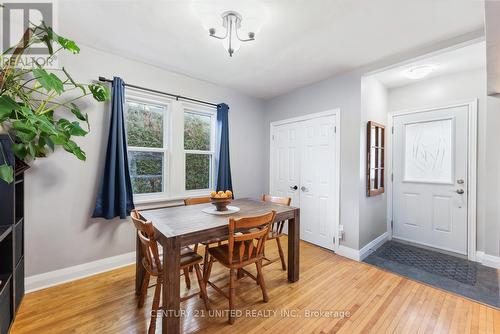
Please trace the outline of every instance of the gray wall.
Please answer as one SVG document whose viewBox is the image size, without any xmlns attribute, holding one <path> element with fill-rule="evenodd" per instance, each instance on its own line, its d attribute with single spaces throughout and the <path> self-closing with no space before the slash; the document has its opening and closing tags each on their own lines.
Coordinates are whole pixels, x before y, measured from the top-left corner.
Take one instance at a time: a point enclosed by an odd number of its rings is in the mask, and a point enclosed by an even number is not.
<svg viewBox="0 0 500 334">
<path fill-rule="evenodd" d="M 269 135 L 271 122 L 328 110 L 338 108 L 340 109 L 340 116 L 341 136 L 340 140 L 341 150 L 340 173 L 341 173 L 340 190 L 341 197 L 340 204 L 340 221 L 344 226 L 345 240 L 340 243 L 351 248 L 358 249 L 359 243 L 359 184 L 359 169 L 353 166 L 359 166 L 360 157 L 359 152 L 360 137 L 359 133 L 360 121 L 361 85 L 361 76 L 359 72 L 351 72 L 344 75 L 337 76 L 327 80 L 316 83 L 268 101 L 265 107 L 266 124 L 265 131 L 266 144 L 264 153 L 267 160 L 266 168 L 269 169 Z M 266 189 L 269 189 L 269 173 L 267 173 Z"/>
<path fill-rule="evenodd" d="M 95 103 L 89 99 L 84 102 L 84 111 L 89 113 L 91 125 L 91 134 L 77 141 L 87 153 L 87 159 L 85 163 L 60 150 L 45 159 L 35 161 L 26 176 L 26 275 L 30 276 L 129 252 L 135 250 L 134 230 L 128 220 L 116 220 L 90 219 L 103 166 L 109 121 L 109 106 Z M 263 106 L 260 100 L 250 98 L 235 91 L 166 71 L 156 67 L 99 51 L 88 47 L 82 47 L 81 55 L 60 56 L 59 65 L 64 65 L 76 80 L 83 82 L 89 82 L 101 76 L 111 77 L 115 75 L 120 76 L 127 82 L 151 88 L 185 95 L 216 102 L 227 102 L 230 108 L 231 161 L 235 194 L 239 197 L 257 197 L 263 192 L 267 170 L 264 164 L 262 150 L 266 145 L 267 128 L 264 124 Z"/>
<path fill-rule="evenodd" d="M 389 90 L 389 110 L 394 113 L 414 109 L 444 105 L 455 102 L 465 101 L 478 98 L 478 131 L 477 146 L 478 160 L 477 167 L 477 249 L 491 255 L 499 256 L 499 245 L 500 239 L 498 226 L 500 221 L 498 190 L 497 186 L 500 185 L 499 153 L 497 145 L 500 139 L 499 134 L 498 99 L 486 97 L 486 68 L 469 71 L 433 78 L 409 85 Z M 494 105 L 495 101 L 497 106 L 495 111 Z"/>
<path fill-rule="evenodd" d="M 485 141 L 487 145 L 485 156 L 485 167 L 483 171 L 485 174 L 483 185 L 486 189 L 486 194 L 482 196 L 484 213 L 484 242 L 482 242 L 485 253 L 496 256 L 500 256 L 500 162 L 500 150 L 499 146 L 500 140 L 500 95 L 488 96 L 486 99 L 487 110 L 486 131 L 486 136 Z"/>
<path fill-rule="evenodd" d="M 360 148 L 360 173 L 361 177 L 360 188 L 360 211 L 359 234 L 359 245 L 360 249 L 387 231 L 387 192 L 379 195 L 370 197 L 366 197 L 366 178 L 362 176 L 366 175 L 366 154 L 367 150 L 366 125 L 368 121 L 374 121 L 381 124 L 387 125 L 388 105 L 388 93 L 385 87 L 377 80 L 372 76 L 362 77 L 361 84 L 361 116 L 360 131 L 361 135 Z"/>
</svg>

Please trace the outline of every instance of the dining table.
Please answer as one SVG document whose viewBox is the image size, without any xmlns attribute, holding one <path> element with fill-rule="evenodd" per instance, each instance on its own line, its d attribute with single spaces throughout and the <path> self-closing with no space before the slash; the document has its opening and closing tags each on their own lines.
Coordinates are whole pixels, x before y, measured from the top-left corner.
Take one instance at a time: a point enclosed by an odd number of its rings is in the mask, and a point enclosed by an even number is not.
<svg viewBox="0 0 500 334">
<path fill-rule="evenodd" d="M 184 313 L 180 309 L 180 270 L 171 270 L 180 267 L 180 251 L 183 247 L 227 236 L 229 217 L 236 218 L 261 215 L 276 210 L 275 222 L 287 221 L 288 247 L 288 256 L 287 277 L 289 282 L 295 282 L 299 280 L 299 250 L 300 212 L 299 208 L 246 198 L 233 200 L 231 205 L 240 208 L 238 212 L 226 215 L 206 213 L 202 210 L 211 207 L 212 203 L 184 206 L 178 206 L 140 211 L 141 216 L 148 221 L 152 222 L 155 232 L 155 237 L 163 249 L 163 261 L 162 304 L 161 312 L 162 322 L 162 333 L 180 333 L 181 327 L 181 319 Z M 139 294 L 144 274 L 144 269 L 142 263 L 143 254 L 139 239 L 137 237 L 136 252 L 136 294 Z"/>
</svg>

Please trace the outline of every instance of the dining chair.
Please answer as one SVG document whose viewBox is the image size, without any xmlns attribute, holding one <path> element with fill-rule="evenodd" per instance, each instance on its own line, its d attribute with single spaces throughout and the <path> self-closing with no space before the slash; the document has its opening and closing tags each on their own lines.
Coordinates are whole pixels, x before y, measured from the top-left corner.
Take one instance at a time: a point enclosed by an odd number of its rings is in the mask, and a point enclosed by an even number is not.
<svg viewBox="0 0 500 334">
<path fill-rule="evenodd" d="M 286 271 L 287 268 L 285 258 L 280 239 L 284 235 L 283 228 L 286 221 L 281 221 L 279 222 L 275 222 L 272 224 L 270 233 L 266 241 L 276 240 L 277 245 L 279 254 L 279 257 L 274 259 L 269 259 L 265 257 L 263 258 L 267 261 L 263 265 L 265 266 L 269 265 L 281 259 L 282 270 Z M 270 202 L 283 205 L 290 206 L 291 201 L 291 197 L 282 197 L 272 196 L 268 194 L 262 194 L 262 201 L 266 202 Z"/>
<path fill-rule="evenodd" d="M 265 283 L 262 268 L 262 262 L 265 243 L 276 214 L 274 210 L 269 213 L 259 216 L 238 218 L 240 219 L 229 218 L 228 231 L 228 243 L 215 247 L 208 248 L 210 258 L 206 272 L 205 281 L 217 291 L 229 300 L 229 323 L 233 324 L 235 320 L 235 307 L 234 303 L 236 283 L 238 273 L 238 279 L 244 277 L 244 275 L 248 276 L 255 280 L 260 285 L 264 302 L 268 302 L 269 298 L 265 287 Z M 219 262 L 224 266 L 229 269 L 229 293 L 225 292 L 209 280 L 211 272 L 212 266 L 215 260 Z M 255 264 L 257 272 L 256 277 L 243 268 L 247 266 Z"/>
<path fill-rule="evenodd" d="M 154 229 L 152 223 L 144 220 L 138 211 L 134 209 L 131 213 L 131 217 L 137 230 L 137 233 L 140 241 L 144 256 L 142 260 L 142 264 L 145 270 L 138 303 L 138 309 L 143 307 L 148 288 L 155 286 L 154 296 L 152 305 L 151 320 L 148 333 L 155 333 L 157 313 L 160 308 L 159 305 L 161 293 L 161 288 L 163 280 L 163 265 L 159 253 L 158 244 L 154 236 Z M 202 257 L 188 247 L 182 247 L 180 257 L 180 266 L 179 270 L 183 270 L 185 276 L 189 277 L 188 268 L 192 266 L 195 269 L 199 287 L 199 292 L 180 298 L 183 301 L 196 296 L 200 296 L 203 300 L 205 308 L 209 311 L 210 307 L 206 289 L 206 284 L 203 278 L 199 264 L 203 261 Z M 149 286 L 150 276 L 157 277 L 156 285 Z M 187 280 L 186 285 L 189 290 L 188 281 Z"/>
<path fill-rule="evenodd" d="M 208 262 L 208 249 L 211 243 L 212 244 L 216 243 L 220 246 L 223 241 L 227 240 L 227 235 L 226 237 L 222 237 L 202 242 L 200 243 L 205 246 L 204 254 L 203 269 L 204 275 L 206 270 Z M 196 198 L 190 198 L 184 199 L 184 205 L 186 206 L 199 204 L 210 203 L 212 198 L 208 197 L 198 197 Z M 198 253 L 199 245 L 198 243 L 194 245 L 194 251 Z M 193 268 L 194 267 L 190 267 L 188 270 L 192 272 Z"/>
</svg>

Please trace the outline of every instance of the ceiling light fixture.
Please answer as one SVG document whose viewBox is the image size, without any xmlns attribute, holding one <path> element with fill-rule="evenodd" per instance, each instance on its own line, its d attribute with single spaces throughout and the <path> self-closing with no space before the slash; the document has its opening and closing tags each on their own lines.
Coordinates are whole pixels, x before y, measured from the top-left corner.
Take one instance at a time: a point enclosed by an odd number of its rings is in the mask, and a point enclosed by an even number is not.
<svg viewBox="0 0 500 334">
<path fill-rule="evenodd" d="M 224 36 L 216 36 L 216 28 L 210 28 L 209 31 L 210 36 L 219 39 L 223 41 L 223 46 L 228 52 L 230 57 L 232 57 L 234 52 L 238 50 L 241 45 L 241 42 L 246 42 L 255 40 L 255 33 L 251 32 L 248 33 L 248 39 L 243 39 L 239 37 L 238 31 L 241 27 L 242 16 L 238 13 L 234 11 L 227 11 L 222 14 L 222 25 L 226 30 Z"/>
<path fill-rule="evenodd" d="M 427 76 L 435 70 L 435 67 L 431 65 L 417 65 L 419 66 L 414 66 L 405 71 L 405 76 L 411 79 L 421 79 Z"/>
</svg>

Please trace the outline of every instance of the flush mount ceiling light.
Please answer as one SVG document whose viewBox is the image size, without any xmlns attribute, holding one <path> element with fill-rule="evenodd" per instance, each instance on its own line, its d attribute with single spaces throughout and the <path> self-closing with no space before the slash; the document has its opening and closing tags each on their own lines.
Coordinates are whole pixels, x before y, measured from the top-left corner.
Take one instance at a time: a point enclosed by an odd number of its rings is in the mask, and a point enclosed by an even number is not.
<svg viewBox="0 0 500 334">
<path fill-rule="evenodd" d="M 225 34 L 217 37 L 215 28 L 210 28 L 209 31 L 210 36 L 220 40 L 222 40 L 224 48 L 228 51 L 230 57 L 232 57 L 234 52 L 238 50 L 242 42 L 246 42 L 255 40 L 255 32 L 248 32 L 248 38 L 243 39 L 239 36 L 238 32 L 241 27 L 242 16 L 238 13 L 234 11 L 227 11 L 222 14 L 222 25 L 225 30 Z"/>
<path fill-rule="evenodd" d="M 435 70 L 435 67 L 431 65 L 417 65 L 419 66 L 414 66 L 409 68 L 409 69 L 404 72 L 405 76 L 411 79 L 421 79 L 427 76 Z"/>
</svg>

